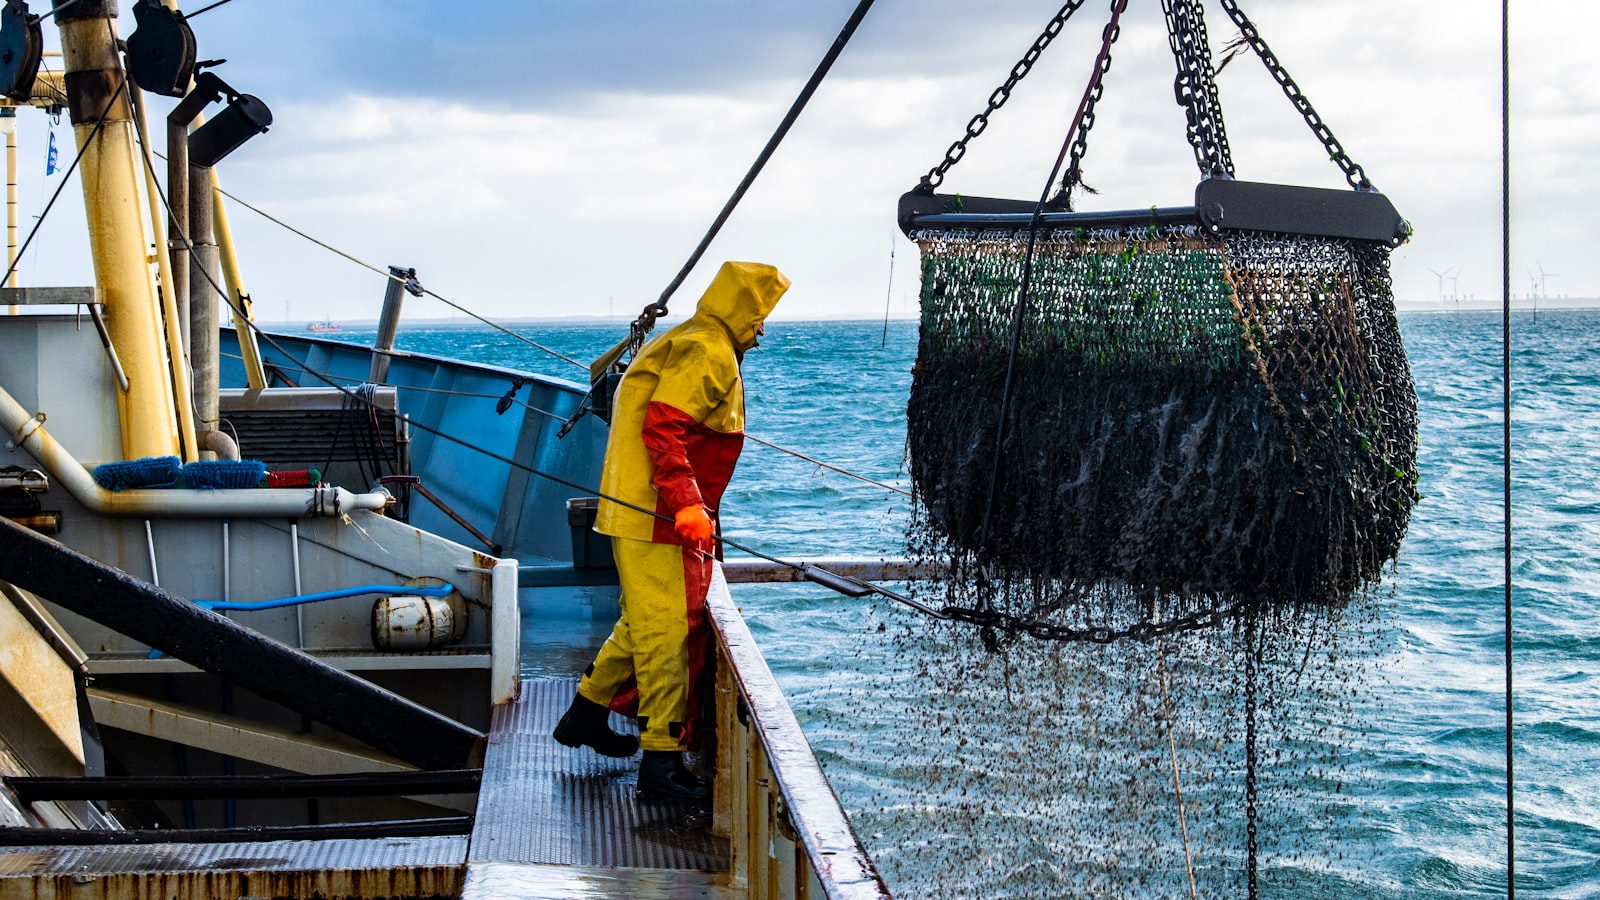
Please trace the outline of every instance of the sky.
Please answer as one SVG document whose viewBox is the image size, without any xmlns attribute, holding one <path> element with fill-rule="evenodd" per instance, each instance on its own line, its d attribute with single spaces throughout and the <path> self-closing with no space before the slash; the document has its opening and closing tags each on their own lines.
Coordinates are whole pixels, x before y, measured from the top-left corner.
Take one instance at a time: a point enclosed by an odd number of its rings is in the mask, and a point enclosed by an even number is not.
<svg viewBox="0 0 1600 900">
<path fill-rule="evenodd" d="M 224 188 L 372 264 L 414 266 L 426 287 L 494 318 L 631 315 L 661 292 L 748 166 L 855 4 L 855 0 L 372 0 L 235 0 L 193 19 L 201 59 L 226 58 L 217 74 L 272 107 L 275 124 L 219 166 Z M 795 282 L 776 315 L 791 318 L 912 316 L 916 307 L 916 249 L 894 229 L 894 204 L 942 154 L 1060 5 L 1049 0 L 880 0 L 778 153 L 675 301 L 686 311 L 723 258 L 775 263 Z M 1417 229 L 1414 241 L 1394 254 L 1395 293 L 1410 308 L 1499 303 L 1499 4 L 1488 0 L 1248 0 L 1243 6 L 1346 148 Z M 1544 268 L 1546 297 L 1600 297 L 1600 257 L 1587 244 L 1600 198 L 1600 75 L 1588 37 L 1594 11 L 1581 0 L 1513 4 L 1513 295 L 1528 304 L 1530 269 Z M 1083 168 L 1098 193 L 1079 208 L 1138 208 L 1189 203 L 1198 176 L 1172 89 L 1173 65 L 1157 0 L 1131 0 Z M 1036 198 L 1083 89 L 1109 3 L 1088 0 L 946 182 L 945 190 L 977 195 Z M 236 206 L 231 212 L 245 280 L 262 320 L 374 319 L 385 287 L 380 278 Z M 1342 188 L 1342 176 L 1254 56 L 1242 55 L 1218 77 L 1239 178 Z M 24 285 L 85 284 L 90 278 L 79 187 L 68 184 L 19 269 Z M 22 223 L 27 228 L 62 177 L 43 175 L 49 119 L 26 109 L 20 118 Z M 1236 34 L 1217 5 L 1206 4 L 1214 48 Z M 451 311 L 434 300 L 412 300 L 407 315 L 439 319 Z M 53 126 L 64 164 L 73 152 L 66 119 Z M 171 101 L 153 97 L 152 115 L 164 115 Z"/>
</svg>

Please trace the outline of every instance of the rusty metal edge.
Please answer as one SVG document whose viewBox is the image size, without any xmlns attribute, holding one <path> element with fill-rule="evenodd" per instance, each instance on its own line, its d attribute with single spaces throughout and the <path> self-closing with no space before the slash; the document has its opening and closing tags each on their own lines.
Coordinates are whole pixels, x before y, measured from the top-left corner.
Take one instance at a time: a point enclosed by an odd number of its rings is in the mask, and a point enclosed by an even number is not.
<svg viewBox="0 0 1600 900">
<path fill-rule="evenodd" d="M 799 840 L 825 893 L 830 900 L 865 900 L 892 896 L 846 816 L 807 739 L 728 590 L 727 583 L 720 564 L 715 568 L 706 603 L 718 636 L 732 665 L 732 675 L 745 699 L 771 766 L 771 771 L 785 801 Z"/>
</svg>

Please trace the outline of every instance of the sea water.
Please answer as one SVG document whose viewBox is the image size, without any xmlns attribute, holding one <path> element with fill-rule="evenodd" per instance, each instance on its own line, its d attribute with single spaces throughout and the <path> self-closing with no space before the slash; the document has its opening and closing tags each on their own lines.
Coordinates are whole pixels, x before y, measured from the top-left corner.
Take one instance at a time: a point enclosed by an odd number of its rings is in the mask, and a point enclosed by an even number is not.
<svg viewBox="0 0 1600 900">
<path fill-rule="evenodd" d="M 1341 660 L 1354 686 L 1339 708 L 1337 762 L 1299 780 L 1283 775 L 1271 787 L 1280 802 L 1263 805 L 1262 883 L 1267 896 L 1480 897 L 1504 890 L 1504 760 L 1499 319 L 1491 314 L 1419 314 L 1401 317 L 1420 401 L 1422 499 L 1386 584 L 1349 624 L 1362 638 L 1338 645 L 1360 658 Z M 1187 894 L 1175 806 L 1157 811 L 1155 842 L 1118 855 L 1133 822 L 1153 812 L 1133 808 L 1121 829 L 1115 796 L 1090 815 L 1036 773 L 1110 777 L 1105 760 L 1087 758 L 1097 745 L 1112 763 L 1129 755 L 1112 744 L 1127 735 L 1068 741 L 1048 760 L 1016 758 L 1042 707 L 1067 734 L 1084 703 L 1117 703 L 1115 678 L 1091 687 L 1061 674 L 1062 658 L 1076 668 L 1101 668 L 1121 657 L 1057 656 L 1050 680 L 996 666 L 952 666 L 950 656 L 979 652 L 962 640 L 895 606 L 835 596 L 815 586 L 743 586 L 737 589 L 747 618 L 852 820 L 898 896 L 1057 896 L 1089 888 L 1121 893 Z M 1519 313 L 1515 320 L 1516 749 L 1519 889 L 1556 896 L 1600 896 L 1600 312 Z M 917 338 L 915 322 L 775 322 L 746 363 L 749 432 L 881 482 L 906 487 L 903 420 Z M 905 550 L 907 498 L 750 444 L 722 508 L 725 528 L 761 550 L 787 556 L 897 556 Z M 403 331 L 404 348 L 581 379 L 581 371 L 508 337 L 480 327 L 424 327 Z M 1238 817 L 1217 817 L 1220 830 L 1192 849 L 1201 893 L 1226 896 L 1239 885 Z M 1206 784 L 1221 803 L 1239 796 L 1234 760 L 1192 739 L 1181 758 L 1198 806 Z M 589 360 L 620 337 L 621 324 L 517 326 L 542 344 Z M 1135 872 L 1122 882 L 1084 875 L 1086 864 Z"/>
</svg>

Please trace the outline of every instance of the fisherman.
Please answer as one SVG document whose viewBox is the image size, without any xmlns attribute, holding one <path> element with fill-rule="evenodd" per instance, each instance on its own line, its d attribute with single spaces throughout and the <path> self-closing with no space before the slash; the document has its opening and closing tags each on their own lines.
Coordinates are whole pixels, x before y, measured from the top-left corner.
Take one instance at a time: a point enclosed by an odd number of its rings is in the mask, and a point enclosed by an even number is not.
<svg viewBox="0 0 1600 900">
<path fill-rule="evenodd" d="M 709 787 L 686 768 L 681 751 L 696 746 L 704 725 L 700 700 L 711 653 L 706 597 L 716 554 L 717 511 L 742 449 L 745 409 L 740 367 L 744 354 L 757 346 L 766 319 L 791 282 L 774 267 L 757 263 L 725 262 L 702 297 L 693 316 L 646 345 L 630 366 L 616 392 L 595 530 L 610 537 L 621 583 L 621 616 L 585 674 L 570 707 L 554 730 L 554 739 L 568 747 L 587 746 L 605 756 L 627 758 L 643 746 L 638 785 L 643 794 L 699 801 L 709 799 Z M 636 713 L 640 737 L 615 733 L 607 722 L 611 710 Z"/>
</svg>

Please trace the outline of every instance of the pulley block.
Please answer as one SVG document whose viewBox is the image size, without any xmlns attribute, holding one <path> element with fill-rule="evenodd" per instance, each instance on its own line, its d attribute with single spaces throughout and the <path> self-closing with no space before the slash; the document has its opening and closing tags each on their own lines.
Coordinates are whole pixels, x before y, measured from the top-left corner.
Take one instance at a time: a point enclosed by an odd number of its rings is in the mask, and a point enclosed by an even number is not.
<svg viewBox="0 0 1600 900">
<path fill-rule="evenodd" d="M 34 84 L 42 61 L 43 47 L 42 28 L 39 17 L 31 15 L 25 0 L 7 0 L 0 10 L 0 84 L 6 96 L 15 101 L 26 102 L 32 98 Z"/>
<path fill-rule="evenodd" d="M 181 12 L 167 7 L 159 0 L 139 0 L 132 6 L 137 28 L 127 39 L 127 61 L 129 76 L 144 91 L 169 97 L 182 97 L 187 91 L 194 73 L 196 60 L 196 42 L 192 29 Z"/>
</svg>

